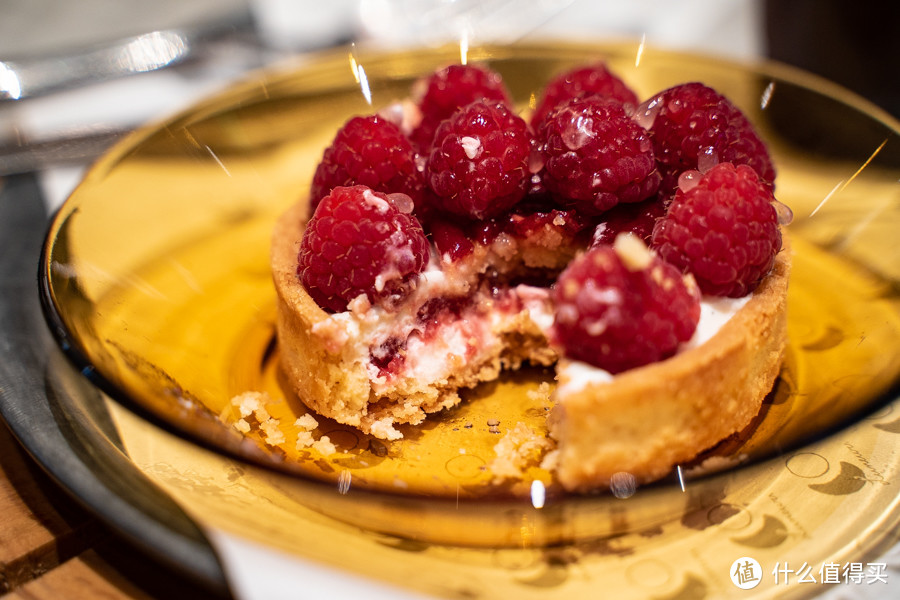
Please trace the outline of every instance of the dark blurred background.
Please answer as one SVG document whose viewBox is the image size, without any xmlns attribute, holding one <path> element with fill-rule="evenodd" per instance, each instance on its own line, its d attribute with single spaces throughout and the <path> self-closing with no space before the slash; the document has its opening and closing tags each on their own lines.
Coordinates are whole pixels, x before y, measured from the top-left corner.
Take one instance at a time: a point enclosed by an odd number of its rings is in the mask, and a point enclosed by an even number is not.
<svg viewBox="0 0 900 600">
<path fill-rule="evenodd" d="M 764 43 L 768 57 L 796 66 L 825 77 L 859 94 L 900 118 L 900 0 L 764 0 Z"/>
</svg>

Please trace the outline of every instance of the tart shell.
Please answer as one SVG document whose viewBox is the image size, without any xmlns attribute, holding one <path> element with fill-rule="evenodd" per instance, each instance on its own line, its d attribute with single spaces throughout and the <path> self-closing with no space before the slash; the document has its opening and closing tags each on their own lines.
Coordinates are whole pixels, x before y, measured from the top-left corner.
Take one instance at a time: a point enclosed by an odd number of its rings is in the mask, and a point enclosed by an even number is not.
<svg viewBox="0 0 900 600">
<path fill-rule="evenodd" d="M 637 484 L 655 481 L 746 426 L 756 417 L 780 370 L 786 346 L 786 311 L 790 258 L 787 235 L 773 269 L 743 307 L 708 341 L 663 361 L 618 374 L 611 383 L 591 382 L 581 386 L 570 385 L 565 357 L 559 360 L 559 384 L 548 423 L 550 435 L 557 443 L 553 464 L 559 483 L 570 492 L 604 488 L 623 476 Z M 394 425 L 422 423 L 427 414 L 449 408 L 461 400 L 456 390 L 496 378 L 503 368 L 517 368 L 522 362 L 550 365 L 558 359 L 538 327 L 524 314 L 507 321 L 509 329 L 495 333 L 500 343 L 487 351 L 478 364 L 460 364 L 455 374 L 437 382 L 403 381 L 386 395 L 375 393 L 366 368 L 366 358 L 353 353 L 354 344 L 345 344 L 347 335 L 312 299 L 297 278 L 296 261 L 307 215 L 306 203 L 299 202 L 283 214 L 274 227 L 271 260 L 277 299 L 277 329 L 281 366 L 288 384 L 307 406 L 318 413 L 385 440 L 403 437 Z"/>
<path fill-rule="evenodd" d="M 618 476 L 624 482 L 646 483 L 663 477 L 677 467 L 749 425 L 758 413 L 780 370 L 787 342 L 787 294 L 790 265 L 790 249 L 787 237 L 783 236 L 784 242 L 773 269 L 743 307 L 708 341 L 663 361 L 621 373 L 610 383 L 595 382 L 573 388 L 566 375 L 566 359 L 562 359 L 556 401 L 549 423 L 551 436 L 558 442 L 556 474 L 563 487 L 571 491 L 587 491 L 609 486 Z"/>
</svg>

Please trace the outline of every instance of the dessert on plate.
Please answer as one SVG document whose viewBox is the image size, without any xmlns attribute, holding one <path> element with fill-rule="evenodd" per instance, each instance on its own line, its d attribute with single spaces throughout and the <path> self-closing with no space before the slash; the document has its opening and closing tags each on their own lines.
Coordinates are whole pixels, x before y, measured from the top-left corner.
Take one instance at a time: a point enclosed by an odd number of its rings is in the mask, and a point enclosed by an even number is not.
<svg viewBox="0 0 900 600">
<path fill-rule="evenodd" d="M 643 101 L 602 63 L 566 71 L 547 84 L 533 110 L 517 110 L 499 74 L 482 65 L 451 65 L 417 82 L 410 98 L 371 115 L 353 116 L 340 128 L 316 169 L 309 196 L 283 214 L 274 228 L 271 261 L 278 302 L 278 341 L 282 368 L 299 398 L 314 411 L 384 440 L 400 439 L 404 429 L 461 402 L 460 392 L 527 364 L 555 366 L 558 381 L 540 457 L 566 490 L 596 490 L 624 477 L 638 484 L 655 480 L 743 428 L 756 416 L 779 371 L 786 341 L 785 303 L 790 259 L 782 228 L 790 214 L 774 197 L 775 171 L 765 145 L 747 118 L 719 92 L 694 81 L 674 86 Z M 516 443 L 507 442 L 507 464 L 514 464 Z"/>
</svg>

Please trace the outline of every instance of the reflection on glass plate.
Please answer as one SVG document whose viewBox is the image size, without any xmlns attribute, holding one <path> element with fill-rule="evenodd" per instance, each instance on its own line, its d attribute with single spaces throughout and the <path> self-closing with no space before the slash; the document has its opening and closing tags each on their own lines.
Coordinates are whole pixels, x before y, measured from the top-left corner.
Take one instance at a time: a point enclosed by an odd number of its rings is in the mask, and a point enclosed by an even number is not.
<svg viewBox="0 0 900 600">
<path fill-rule="evenodd" d="M 594 47 L 556 45 L 478 49 L 468 55 L 499 70 L 523 110 L 551 74 L 602 57 L 644 98 L 675 83 L 697 80 L 717 88 L 744 110 L 768 141 L 778 169 L 777 197 L 795 211 L 790 229 L 794 259 L 789 300 L 789 348 L 783 371 L 753 432 L 723 444 L 715 453 L 736 470 L 660 482 L 622 500 L 608 496 L 566 497 L 553 491 L 543 508 L 521 498 L 531 481 L 495 487 L 486 468 L 501 430 L 523 420 L 543 428 L 543 395 L 533 393 L 551 375 L 535 369 L 474 390 L 461 407 L 437 416 L 398 442 L 380 442 L 336 423 L 319 422 L 339 451 L 327 457 L 295 445 L 303 405 L 280 386 L 274 332 L 274 297 L 268 267 L 269 236 L 275 217 L 303 196 L 322 150 L 349 115 L 368 113 L 407 95 L 412 80 L 440 65 L 459 60 L 456 49 L 400 54 L 334 53 L 298 70 L 264 73 L 165 123 L 132 136 L 96 165 L 53 221 L 41 266 L 48 318 L 64 348 L 103 390 L 152 422 L 224 454 L 209 453 L 110 403 L 130 458 L 203 522 L 224 523 L 252 539 L 422 590 L 457 595 L 496 583 L 510 592 L 551 588 L 577 593 L 598 576 L 640 596 L 722 595 L 733 590 L 726 568 L 739 556 L 813 563 L 847 556 L 857 535 L 860 552 L 872 552 L 887 540 L 898 515 L 888 484 L 897 469 L 890 450 L 900 429 L 892 407 L 900 370 L 900 252 L 893 238 L 900 222 L 900 141 L 897 123 L 836 87 L 776 65 L 752 67 L 622 45 Z M 231 399 L 246 392 L 266 392 L 266 413 L 279 423 L 284 442 L 256 429 L 243 436 L 232 425 L 241 417 Z M 448 564 L 473 583 L 454 583 L 428 571 Z M 342 545 L 367 554 L 367 561 L 350 561 L 339 554 Z M 360 89 L 352 63 L 362 66 L 369 89 Z"/>
</svg>

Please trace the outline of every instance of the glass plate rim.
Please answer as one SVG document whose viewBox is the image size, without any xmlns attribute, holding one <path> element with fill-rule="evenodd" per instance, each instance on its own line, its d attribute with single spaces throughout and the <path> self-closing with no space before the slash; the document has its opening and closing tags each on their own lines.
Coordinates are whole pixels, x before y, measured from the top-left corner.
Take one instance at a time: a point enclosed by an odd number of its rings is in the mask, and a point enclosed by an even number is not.
<svg viewBox="0 0 900 600">
<path fill-rule="evenodd" d="M 82 349 L 76 335 L 69 329 L 55 300 L 49 275 L 51 250 L 57 233 L 72 211 L 71 200 L 92 178 L 101 176 L 166 124 L 189 118 L 216 102 L 236 97 L 259 86 L 260 77 L 269 84 L 282 83 L 304 71 L 325 65 L 352 52 L 362 52 L 354 44 L 319 52 L 300 64 L 288 61 L 252 71 L 226 87 L 165 118 L 145 124 L 120 140 L 90 167 L 72 194 L 52 215 L 43 240 L 37 275 L 41 310 L 53 336 L 63 353 L 79 372 L 105 394 L 140 417 L 168 432 L 206 449 L 284 474 L 284 470 L 267 461 L 256 461 L 244 454 L 223 449 L 222 445 L 191 433 L 150 410 L 121 390 L 92 364 L 87 352 Z M 845 87 L 810 72 L 776 61 L 764 59 L 746 61 L 694 52 L 652 47 L 643 51 L 663 51 L 669 56 L 726 67 L 738 67 L 752 74 L 783 80 L 838 101 L 881 123 L 900 136 L 900 121 L 873 103 Z M 577 42 L 553 40 L 543 40 L 500 46 L 487 44 L 470 49 L 471 54 L 480 53 L 489 58 L 517 56 L 521 52 L 539 52 L 543 49 L 563 49 L 568 52 L 589 50 L 598 54 L 635 47 L 640 42 Z M 458 503 L 455 499 L 412 494 L 386 489 L 355 491 L 376 498 L 391 497 L 451 505 Z M 492 499 L 473 498 L 464 501 L 473 505 L 488 503 L 493 506 L 522 506 L 522 498 Z M 291 476 L 317 487 L 332 489 L 332 484 L 303 474 L 287 472 Z M 872 412 L 900 395 L 900 381 L 872 408 Z M 395 53 L 396 49 L 378 48 L 370 51 L 369 60 L 383 60 Z M 561 494 L 565 501 L 606 498 L 608 494 Z M 427 50 L 437 56 L 459 51 L 458 46 L 451 44 Z M 657 489 L 674 483 L 669 477 L 641 489 Z M 827 437 L 856 423 L 852 422 L 822 434 Z M 713 473 L 703 477 L 710 480 L 723 474 Z M 765 459 L 763 463 L 779 459 L 777 455 Z"/>
</svg>

